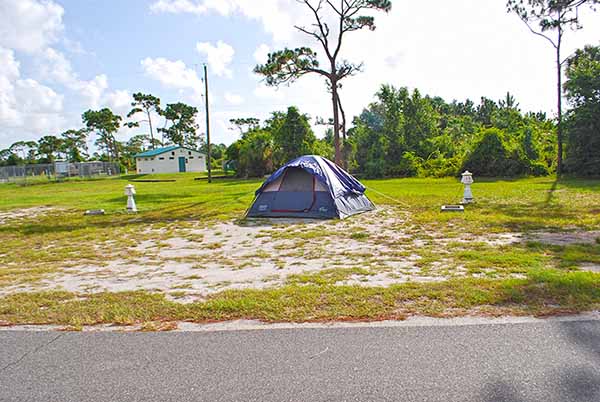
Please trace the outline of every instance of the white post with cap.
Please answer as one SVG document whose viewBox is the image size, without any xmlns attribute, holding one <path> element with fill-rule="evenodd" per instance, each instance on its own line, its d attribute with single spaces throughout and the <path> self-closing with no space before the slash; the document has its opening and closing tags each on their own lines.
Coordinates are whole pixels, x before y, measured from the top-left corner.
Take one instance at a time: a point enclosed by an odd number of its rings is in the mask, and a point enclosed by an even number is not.
<svg viewBox="0 0 600 402">
<path fill-rule="evenodd" d="M 464 204 L 468 204 L 473 202 L 474 200 L 471 188 L 471 183 L 472 185 L 473 181 L 472 173 L 467 170 L 462 175 L 461 183 L 465 185 L 463 199 L 461 203 Z"/>
<path fill-rule="evenodd" d="M 134 196 L 136 193 L 134 186 L 130 184 L 128 184 L 125 188 L 125 195 L 128 197 L 127 202 L 127 211 L 130 212 L 137 212 L 137 209 L 135 201 Z"/>
</svg>

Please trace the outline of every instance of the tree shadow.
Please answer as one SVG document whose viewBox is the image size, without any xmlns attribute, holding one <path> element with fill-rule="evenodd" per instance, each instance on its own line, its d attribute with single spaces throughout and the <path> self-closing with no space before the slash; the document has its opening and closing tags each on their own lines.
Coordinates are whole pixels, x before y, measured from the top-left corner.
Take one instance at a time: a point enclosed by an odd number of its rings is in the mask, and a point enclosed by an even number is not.
<svg viewBox="0 0 600 402">
<path fill-rule="evenodd" d="M 220 184 L 224 186 L 228 186 L 239 185 L 240 183 L 249 184 L 256 184 L 259 186 L 264 180 L 265 179 L 251 178 L 247 178 L 249 179 L 230 177 L 232 178 L 227 178 L 219 179 L 219 184 Z"/>
<path fill-rule="evenodd" d="M 121 228 L 131 225 L 149 225 L 159 223 L 173 223 L 209 219 L 217 216 L 222 212 L 217 208 L 211 208 L 207 201 L 182 204 L 158 210 L 132 214 L 124 212 L 85 217 L 81 215 L 80 219 L 59 221 L 55 218 L 50 217 L 38 222 L 18 223 L 14 225 L 0 225 L 0 233 L 19 234 L 24 235 L 47 234 L 69 232 L 87 229 L 100 229 Z"/>
<path fill-rule="evenodd" d="M 583 178 L 571 177 L 564 177 L 559 180 L 562 186 L 579 190 L 587 190 L 595 192 L 600 192 L 600 177 L 587 177 Z"/>
<path fill-rule="evenodd" d="M 486 384 L 482 392 L 481 401 L 488 402 L 525 402 L 527 401 L 520 396 L 515 388 L 514 384 L 509 384 L 503 381 L 498 381 L 491 384 Z"/>
<path fill-rule="evenodd" d="M 249 218 L 244 216 L 244 217 L 234 220 L 234 223 L 239 226 L 246 227 L 262 227 L 285 226 L 293 226 L 316 225 L 332 221 L 332 219 L 321 219 L 303 218 L 283 217 L 279 218 L 275 217 L 271 218 Z"/>
<path fill-rule="evenodd" d="M 562 322 L 561 325 L 561 329 L 568 337 L 576 345 L 595 356 L 595 359 L 600 363 L 600 323 L 594 324 L 593 320 L 584 323 Z M 596 374 L 600 375 L 600 373 Z"/>
<path fill-rule="evenodd" d="M 554 400 L 582 402 L 600 401 L 600 371 L 598 367 L 600 363 L 600 321 L 569 321 L 555 322 L 558 327 L 556 332 L 589 357 L 583 361 L 576 360 L 565 363 L 569 366 L 549 372 L 543 384 L 537 384 L 547 386 L 552 383 L 552 391 L 556 392 Z M 523 396 L 526 390 L 525 386 L 531 386 L 531 382 L 521 382 L 516 374 L 512 380 L 502 379 L 486 384 L 482 390 L 480 400 L 488 402 L 526 402 L 539 400 Z"/>
<path fill-rule="evenodd" d="M 552 184 L 551 188 L 548 192 L 545 200 L 544 205 L 545 208 L 549 207 L 553 200 L 555 191 L 556 191 L 558 184 L 558 179 L 556 179 Z"/>
<path fill-rule="evenodd" d="M 139 193 L 135 195 L 135 199 L 137 204 L 150 203 L 154 204 L 163 201 L 181 200 L 194 197 L 196 195 L 190 194 L 185 194 L 177 193 L 179 194 L 165 193 Z M 123 195 L 104 200 L 104 202 L 115 204 L 121 204 L 125 205 L 127 198 Z"/>
</svg>

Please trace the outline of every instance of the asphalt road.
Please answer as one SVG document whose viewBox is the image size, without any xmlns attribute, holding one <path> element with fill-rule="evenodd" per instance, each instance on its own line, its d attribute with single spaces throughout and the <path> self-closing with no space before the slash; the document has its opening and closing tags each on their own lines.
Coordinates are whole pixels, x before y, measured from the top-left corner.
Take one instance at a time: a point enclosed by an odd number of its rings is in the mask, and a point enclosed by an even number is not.
<svg viewBox="0 0 600 402">
<path fill-rule="evenodd" d="M 559 401 L 600 402 L 600 320 L 571 322 L 552 322 L 500 325 L 368 328 L 275 329 L 247 331 L 146 333 L 85 333 L 0 331 L 0 401 L 77 401 L 262 401 L 481 401 L 488 402 Z"/>
</svg>

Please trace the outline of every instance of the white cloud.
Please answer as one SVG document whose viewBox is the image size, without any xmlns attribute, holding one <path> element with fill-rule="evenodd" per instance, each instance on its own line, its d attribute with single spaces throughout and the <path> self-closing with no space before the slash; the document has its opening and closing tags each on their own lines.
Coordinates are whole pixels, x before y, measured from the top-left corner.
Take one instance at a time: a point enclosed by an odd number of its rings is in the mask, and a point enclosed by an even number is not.
<svg viewBox="0 0 600 402">
<path fill-rule="evenodd" d="M 26 52 L 33 53 L 44 49 L 58 39 L 64 29 L 62 19 L 64 11 L 62 7 L 52 1 L 18 0 L 0 0 L 0 46 Z"/>
<path fill-rule="evenodd" d="M 15 58 L 14 51 L 0 47 L 0 129 L 0 143 L 9 143 L 20 139 L 38 137 L 41 133 L 60 129 L 63 123 L 63 119 L 60 114 L 63 109 L 63 97 L 50 88 L 30 78 L 21 78 L 19 62 Z"/>
<path fill-rule="evenodd" d="M 42 73 L 47 77 L 54 80 L 72 90 L 78 92 L 85 102 L 85 107 L 96 108 L 98 107 L 104 93 L 108 88 L 108 80 L 107 76 L 103 74 L 99 75 L 88 81 L 80 79 L 77 73 L 73 71 L 70 61 L 66 58 L 64 54 L 51 48 L 47 48 L 44 52 L 44 56 L 46 63 L 42 69 Z"/>
<path fill-rule="evenodd" d="M 261 83 L 254 89 L 253 94 L 260 99 L 275 100 L 281 100 L 285 98 L 283 90 L 278 88 L 270 87 Z"/>
<path fill-rule="evenodd" d="M 244 102 L 244 98 L 238 94 L 234 94 L 230 92 L 226 92 L 223 96 L 226 102 L 230 104 L 231 105 L 239 105 L 243 103 Z"/>
<path fill-rule="evenodd" d="M 267 45 L 263 43 L 263 44 L 259 45 L 253 54 L 254 59 L 257 63 L 262 64 L 263 64 L 267 61 L 268 55 L 270 51 L 270 47 Z"/>
<path fill-rule="evenodd" d="M 196 99 L 199 99 L 201 95 L 202 82 L 194 70 L 187 67 L 185 63 L 180 60 L 172 61 L 161 57 L 152 59 L 148 57 L 141 61 L 142 68 L 147 76 L 158 81 L 167 88 L 191 91 Z"/>
<path fill-rule="evenodd" d="M 15 86 L 15 82 L 19 76 L 19 64 L 15 59 L 12 50 L 0 48 L 0 122 L 4 125 L 15 125 L 19 118 L 19 114 L 16 109 Z"/>
<path fill-rule="evenodd" d="M 259 21 L 262 25 L 266 32 L 272 34 L 274 38 L 281 39 L 289 39 L 293 32 L 293 26 L 297 21 L 294 11 L 298 5 L 295 0 L 217 0 L 159 0 L 150 5 L 150 10 L 155 13 L 192 14 L 199 16 L 206 14 L 210 12 L 215 12 L 223 16 L 228 16 L 234 14 L 239 14 L 247 18 Z"/>
<path fill-rule="evenodd" d="M 70 38 L 64 37 L 62 39 L 62 43 L 67 51 L 73 54 L 94 56 L 95 58 L 95 54 L 92 52 L 88 52 L 79 41 L 68 39 Z"/>
<path fill-rule="evenodd" d="M 206 13 L 209 9 L 203 4 L 197 3 L 193 1 L 187 0 L 158 0 L 150 6 L 150 10 L 155 13 L 171 13 L 173 14 L 186 13 L 196 14 L 200 15 Z"/>
<path fill-rule="evenodd" d="M 117 90 L 107 94 L 103 100 L 103 103 L 107 105 L 110 109 L 119 114 L 126 115 L 131 108 L 132 96 L 127 90 Z"/>
<path fill-rule="evenodd" d="M 28 112 L 41 113 L 57 113 L 62 111 L 63 107 L 63 96 L 56 93 L 55 91 L 48 87 L 43 85 L 32 79 L 16 80 L 16 85 L 15 90 L 17 103 L 21 109 Z"/>
<path fill-rule="evenodd" d="M 228 67 L 232 62 L 235 52 L 233 47 L 224 42 L 219 40 L 215 46 L 208 42 L 200 42 L 196 44 L 196 48 L 199 53 L 206 56 L 208 61 L 209 66 L 214 74 L 218 76 L 224 76 L 228 78 L 232 78 L 232 72 Z"/>
</svg>

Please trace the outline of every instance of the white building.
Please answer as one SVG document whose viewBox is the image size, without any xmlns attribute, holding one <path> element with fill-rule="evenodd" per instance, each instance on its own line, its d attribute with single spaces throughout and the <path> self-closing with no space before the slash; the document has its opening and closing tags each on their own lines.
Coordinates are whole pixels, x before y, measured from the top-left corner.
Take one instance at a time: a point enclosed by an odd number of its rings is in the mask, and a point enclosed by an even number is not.
<svg viewBox="0 0 600 402">
<path fill-rule="evenodd" d="M 207 170 L 206 163 L 206 156 L 198 151 L 188 148 L 175 145 L 151 150 L 135 155 L 137 174 L 162 173 L 193 172 L 204 172 Z"/>
</svg>

